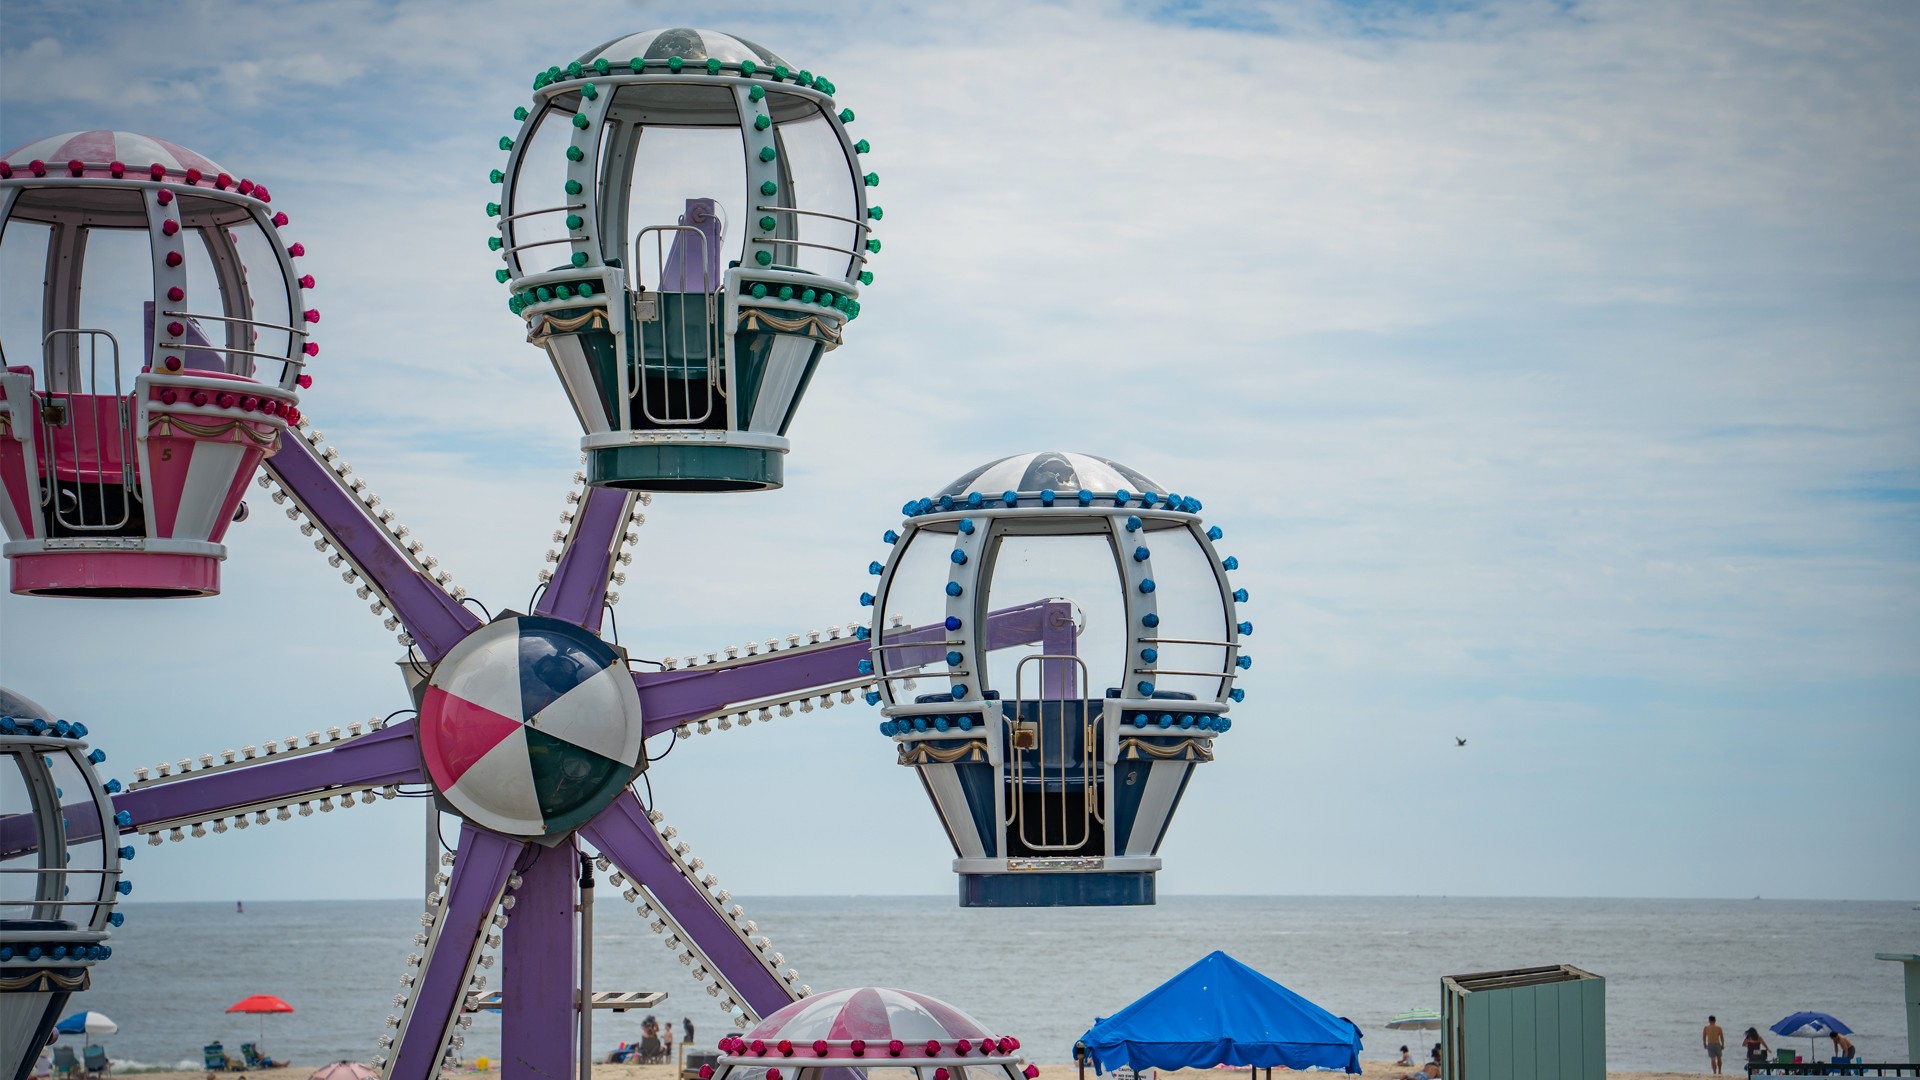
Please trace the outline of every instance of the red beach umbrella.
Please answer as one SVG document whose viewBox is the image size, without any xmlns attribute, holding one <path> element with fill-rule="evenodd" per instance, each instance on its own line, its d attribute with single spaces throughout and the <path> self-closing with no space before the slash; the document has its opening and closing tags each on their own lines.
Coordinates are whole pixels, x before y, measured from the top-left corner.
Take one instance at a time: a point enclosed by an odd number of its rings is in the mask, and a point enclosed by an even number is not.
<svg viewBox="0 0 1920 1080">
<path fill-rule="evenodd" d="M 264 1042 L 264 1016 L 268 1014 L 295 1012 L 293 1006 L 277 996 L 265 994 L 254 994 L 228 1007 L 224 1012 L 255 1014 L 261 1015 L 261 1038 Z"/>
</svg>

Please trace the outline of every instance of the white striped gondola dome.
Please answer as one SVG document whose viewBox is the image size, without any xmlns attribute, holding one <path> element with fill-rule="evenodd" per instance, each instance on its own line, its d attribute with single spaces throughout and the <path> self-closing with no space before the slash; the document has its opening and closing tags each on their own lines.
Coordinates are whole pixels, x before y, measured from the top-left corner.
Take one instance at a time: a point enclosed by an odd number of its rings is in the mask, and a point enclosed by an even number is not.
<svg viewBox="0 0 1920 1080">
<path fill-rule="evenodd" d="M 718 1045 L 723 1054 L 722 1065 L 750 1069 L 800 1067 L 830 1063 L 837 1065 L 924 1065 L 944 1062 L 1006 1068 L 1010 1080 L 1018 1063 L 1019 1040 L 993 1034 L 976 1019 L 946 1002 L 912 991 L 878 987 L 852 987 L 806 996 L 769 1014 L 743 1035 L 724 1037 Z M 1038 1071 L 1030 1068 L 1024 1074 L 1031 1079 Z"/>
<path fill-rule="evenodd" d="M 1010 491 L 1023 496 L 1035 496 L 1047 490 L 1064 497 L 1083 490 L 1105 497 L 1124 490 L 1135 495 L 1148 492 L 1164 493 L 1166 489 L 1134 469 L 1107 458 L 1075 452 L 1039 451 L 1002 458 L 969 471 L 942 488 L 936 495 L 958 498 L 977 491 L 992 499 Z"/>
<path fill-rule="evenodd" d="M 676 27 L 649 30 L 612 39 L 589 51 L 580 58 L 583 66 L 603 58 L 614 64 L 626 64 L 632 59 L 664 61 L 676 57 L 691 64 L 713 59 L 730 66 L 749 61 L 769 69 L 789 66 L 784 59 L 757 43 L 722 32 L 705 29 Z"/>
<path fill-rule="evenodd" d="M 0 157 L 16 170 L 24 169 L 36 160 L 44 162 L 49 170 L 62 169 L 71 161 L 78 160 L 89 166 L 106 166 L 119 161 L 131 172 L 143 172 L 155 163 L 178 175 L 193 168 L 211 179 L 225 171 L 216 163 L 202 155 L 171 141 L 132 132 L 97 129 L 62 134 L 32 141 L 15 148 Z"/>
</svg>

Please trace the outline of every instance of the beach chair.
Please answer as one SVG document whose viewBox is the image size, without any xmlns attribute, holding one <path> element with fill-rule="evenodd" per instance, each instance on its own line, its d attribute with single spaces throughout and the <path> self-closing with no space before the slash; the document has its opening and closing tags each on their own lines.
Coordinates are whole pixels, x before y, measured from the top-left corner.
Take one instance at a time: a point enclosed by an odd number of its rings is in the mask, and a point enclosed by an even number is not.
<svg viewBox="0 0 1920 1080">
<path fill-rule="evenodd" d="M 241 1049 L 245 1067 L 251 1069 L 261 1069 L 285 1067 L 289 1062 L 276 1061 L 267 1056 L 259 1050 L 257 1044 L 249 1042 L 242 1044 Z"/>
<path fill-rule="evenodd" d="M 214 1072 L 226 1071 L 233 1065 L 219 1040 L 206 1045 L 203 1049 L 204 1059 L 204 1067 L 207 1071 Z"/>
<path fill-rule="evenodd" d="M 53 1076 L 58 1077 L 75 1077 L 81 1066 L 72 1049 L 65 1046 L 56 1046 L 53 1051 Z"/>
<path fill-rule="evenodd" d="M 86 1073 L 89 1077 L 99 1077 L 108 1072 L 111 1064 L 102 1047 L 95 1045 L 88 1045 L 83 1052 L 83 1062 Z"/>
<path fill-rule="evenodd" d="M 665 1061 L 665 1053 L 660 1039 L 656 1036 L 643 1036 L 640 1045 L 640 1063 L 645 1064 L 657 1064 Z"/>
</svg>

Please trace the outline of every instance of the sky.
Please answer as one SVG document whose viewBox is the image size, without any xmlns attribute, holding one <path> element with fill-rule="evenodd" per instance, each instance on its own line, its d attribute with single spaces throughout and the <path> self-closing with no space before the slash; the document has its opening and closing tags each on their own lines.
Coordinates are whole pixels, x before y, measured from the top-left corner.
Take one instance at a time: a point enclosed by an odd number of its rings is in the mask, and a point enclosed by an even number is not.
<svg viewBox="0 0 1920 1080">
<path fill-rule="evenodd" d="M 8 3 L 0 13 L 0 144 L 99 126 L 154 133 L 270 185 L 316 278 L 323 350 L 302 409 L 465 587 L 495 610 L 525 605 L 577 463 L 577 421 L 490 272 L 487 174 L 537 71 L 630 31 L 683 24 L 731 30 L 833 79 L 881 178 L 885 248 L 844 347 L 827 357 L 792 428 L 786 487 L 772 494 L 656 497 L 617 611 L 621 641 L 636 657 L 678 656 L 861 619 L 856 599 L 903 503 L 994 457 L 1044 448 L 1100 453 L 1203 500 L 1252 596 L 1248 697 L 1191 786 L 1162 848 L 1164 892 L 1920 899 L 1920 66 L 1920 12 L 1908 5 L 1383 2 L 734 5 L 435 3 Z M 392 637 L 279 513 L 234 526 L 219 598 L 136 602 L 0 598 L 0 681 L 92 729 L 109 773 L 388 714 L 407 705 Z M 657 806 L 735 894 L 951 894 L 950 851 L 924 795 L 861 705 L 691 739 L 648 772 Z M 140 851 L 132 900 L 418 896 L 421 806 L 399 801 Z"/>
</svg>

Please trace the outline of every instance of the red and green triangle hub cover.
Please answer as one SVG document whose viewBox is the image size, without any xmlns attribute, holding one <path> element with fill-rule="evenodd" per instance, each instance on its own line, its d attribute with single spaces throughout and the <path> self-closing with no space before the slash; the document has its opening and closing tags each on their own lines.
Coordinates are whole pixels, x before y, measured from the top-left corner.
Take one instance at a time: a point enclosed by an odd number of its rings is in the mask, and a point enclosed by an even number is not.
<svg viewBox="0 0 1920 1080">
<path fill-rule="evenodd" d="M 476 824 L 510 836 L 551 842 L 569 834 L 606 806 L 644 767 L 640 702 L 622 653 L 597 636 L 571 623 L 539 616 L 504 616 L 467 637 L 441 660 L 429 681 L 422 706 L 419 744 L 430 779 L 450 809 Z"/>
</svg>

